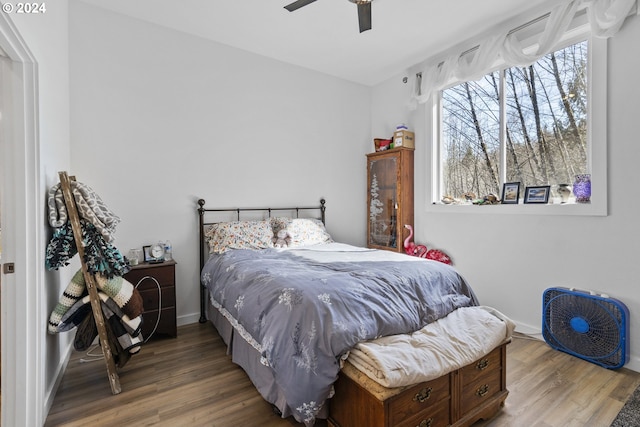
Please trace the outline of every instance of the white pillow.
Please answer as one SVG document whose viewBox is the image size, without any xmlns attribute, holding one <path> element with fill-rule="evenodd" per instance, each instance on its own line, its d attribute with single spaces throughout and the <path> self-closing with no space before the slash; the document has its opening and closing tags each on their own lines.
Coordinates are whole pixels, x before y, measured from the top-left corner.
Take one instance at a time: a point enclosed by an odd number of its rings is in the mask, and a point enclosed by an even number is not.
<svg viewBox="0 0 640 427">
<path fill-rule="evenodd" d="M 334 242 L 321 220 L 308 218 L 297 218 L 275 217 L 271 219 L 271 224 L 273 228 L 273 234 L 277 235 L 278 231 L 285 228 L 291 237 L 290 247 L 311 245 L 325 243 L 331 243 Z"/>
</svg>

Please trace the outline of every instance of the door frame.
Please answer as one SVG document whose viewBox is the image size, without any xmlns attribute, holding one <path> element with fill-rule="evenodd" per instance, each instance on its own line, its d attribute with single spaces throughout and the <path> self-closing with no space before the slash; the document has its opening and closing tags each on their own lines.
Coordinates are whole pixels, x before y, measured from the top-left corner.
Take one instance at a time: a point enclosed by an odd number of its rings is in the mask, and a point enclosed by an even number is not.
<svg viewBox="0 0 640 427">
<path fill-rule="evenodd" d="M 43 301 L 44 254 L 40 251 L 44 222 L 44 202 L 40 200 L 41 191 L 39 154 L 38 109 L 38 79 L 37 62 L 16 27 L 6 14 L 0 12 L 0 46 L 11 61 L 2 61 L 2 122 L 3 141 L 0 147 L 2 169 L 0 197 L 3 223 L 8 224 L 2 231 L 3 246 L 2 263 L 11 262 L 15 264 L 15 274 L 2 274 L 1 325 L 2 360 L 1 365 L 2 415 L 1 424 L 8 426 L 38 426 L 44 423 L 44 338 L 39 331 L 45 330 L 46 321 L 42 307 Z"/>
</svg>

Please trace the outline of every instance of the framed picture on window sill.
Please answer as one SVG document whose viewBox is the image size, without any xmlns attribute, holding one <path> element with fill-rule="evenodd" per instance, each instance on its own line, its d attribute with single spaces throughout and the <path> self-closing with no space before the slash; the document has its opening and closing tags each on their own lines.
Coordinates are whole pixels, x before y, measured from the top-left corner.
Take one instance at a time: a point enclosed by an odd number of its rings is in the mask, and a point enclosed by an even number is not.
<svg viewBox="0 0 640 427">
<path fill-rule="evenodd" d="M 550 191 L 550 186 L 532 186 L 525 188 L 524 203 L 527 204 L 547 204 L 549 199 Z"/>
<path fill-rule="evenodd" d="M 518 204 L 519 202 L 520 182 L 512 182 L 510 183 L 504 183 L 503 186 L 502 196 L 501 203 L 504 204 Z"/>
</svg>

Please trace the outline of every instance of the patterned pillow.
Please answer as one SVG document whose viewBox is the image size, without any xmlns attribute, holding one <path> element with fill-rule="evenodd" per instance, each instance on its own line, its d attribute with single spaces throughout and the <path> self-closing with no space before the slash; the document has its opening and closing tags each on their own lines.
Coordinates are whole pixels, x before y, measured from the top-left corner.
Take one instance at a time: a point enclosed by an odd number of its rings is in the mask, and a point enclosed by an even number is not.
<svg viewBox="0 0 640 427">
<path fill-rule="evenodd" d="M 210 253 L 222 253 L 229 249 L 264 249 L 273 247 L 273 231 L 270 221 L 265 220 L 261 221 L 240 221 L 224 222 L 213 224 L 205 233 L 205 237 L 209 247 Z"/>
<path fill-rule="evenodd" d="M 331 243 L 333 240 L 321 220 L 315 219 L 297 218 L 275 217 L 270 219 L 274 235 L 277 235 L 278 231 L 282 229 L 286 229 L 291 237 L 290 247 L 310 245 L 324 243 Z"/>
</svg>

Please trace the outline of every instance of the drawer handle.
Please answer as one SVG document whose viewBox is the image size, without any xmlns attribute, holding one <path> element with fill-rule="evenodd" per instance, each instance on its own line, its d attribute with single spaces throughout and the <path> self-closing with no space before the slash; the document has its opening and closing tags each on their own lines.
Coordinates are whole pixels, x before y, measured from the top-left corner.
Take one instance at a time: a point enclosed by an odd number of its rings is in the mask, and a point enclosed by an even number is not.
<svg viewBox="0 0 640 427">
<path fill-rule="evenodd" d="M 416 401 L 422 403 L 429 399 L 431 394 L 433 390 L 432 387 L 428 387 L 430 388 L 424 388 L 418 393 L 414 396 L 413 401 Z"/>
<path fill-rule="evenodd" d="M 433 418 L 429 418 L 428 420 L 422 420 L 419 425 L 415 426 L 418 427 L 431 427 L 431 426 L 433 422 Z"/>
<path fill-rule="evenodd" d="M 481 397 L 484 397 L 489 391 L 489 385 L 485 384 L 476 390 L 476 394 Z"/>
<path fill-rule="evenodd" d="M 487 359 L 483 359 L 477 362 L 476 367 L 479 370 L 483 370 L 487 368 L 489 365 L 489 360 Z"/>
</svg>

